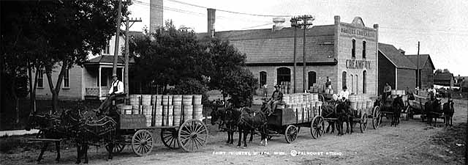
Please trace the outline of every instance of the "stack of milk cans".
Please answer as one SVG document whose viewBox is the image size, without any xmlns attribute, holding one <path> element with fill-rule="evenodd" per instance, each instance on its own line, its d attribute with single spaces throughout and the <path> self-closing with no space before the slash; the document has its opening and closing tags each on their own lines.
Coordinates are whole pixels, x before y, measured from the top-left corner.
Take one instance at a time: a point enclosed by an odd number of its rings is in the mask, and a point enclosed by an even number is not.
<svg viewBox="0 0 468 165">
<path fill-rule="evenodd" d="M 130 96 L 130 103 L 132 107 L 131 111 L 127 110 L 123 110 L 122 114 L 143 114 L 146 118 L 147 121 L 146 124 L 148 127 L 153 126 L 179 126 L 185 121 L 192 119 L 196 119 L 201 120 L 203 117 L 202 110 L 203 112 L 203 105 L 201 104 L 202 96 L 200 95 L 141 95 L 135 94 Z"/>
</svg>

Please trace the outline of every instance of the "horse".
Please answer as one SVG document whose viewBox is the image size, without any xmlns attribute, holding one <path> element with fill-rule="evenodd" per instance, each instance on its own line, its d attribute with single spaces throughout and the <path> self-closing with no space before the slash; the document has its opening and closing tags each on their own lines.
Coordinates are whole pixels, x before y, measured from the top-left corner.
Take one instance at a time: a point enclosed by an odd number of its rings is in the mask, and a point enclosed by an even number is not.
<svg viewBox="0 0 468 165">
<path fill-rule="evenodd" d="M 225 110 L 223 109 L 219 109 L 219 106 L 224 104 L 218 99 L 219 100 L 213 100 L 211 104 L 211 110 L 212 108 L 211 115 L 211 124 L 214 125 L 219 121 L 218 126 L 218 130 L 222 131 L 224 129 L 225 125 L 224 121 L 225 114 Z"/>
<path fill-rule="evenodd" d="M 55 160 L 57 162 L 61 161 L 60 160 L 60 140 L 66 138 L 68 138 L 67 129 L 62 125 L 61 124 L 60 118 L 54 115 L 44 114 L 46 115 L 38 115 L 35 113 L 33 113 L 29 116 L 27 124 L 25 129 L 28 131 L 32 129 L 33 128 L 39 129 L 39 132 L 36 137 L 38 138 L 55 139 L 55 145 L 57 153 L 57 156 Z M 51 141 L 44 141 L 43 146 L 37 160 L 38 164 L 42 159 L 43 155 L 48 146 L 50 142 Z"/>
<path fill-rule="evenodd" d="M 432 101 L 427 101 L 424 106 L 425 106 L 425 110 L 428 121 L 427 121 L 430 126 L 432 125 L 432 119 L 438 117 L 437 114 L 442 113 L 441 105 L 441 101 L 439 99 L 435 99 Z M 434 123 L 434 127 L 435 125 L 437 123 Z"/>
<path fill-rule="evenodd" d="M 449 98 L 447 103 L 444 103 L 443 105 L 443 109 L 445 125 L 446 127 L 449 126 L 453 126 L 453 122 L 454 106 L 453 108 L 454 103 L 452 99 L 450 98 Z"/>
<path fill-rule="evenodd" d="M 84 163 L 88 163 L 87 149 L 89 149 L 89 145 L 92 144 L 106 143 L 109 148 L 108 151 L 108 160 L 113 158 L 112 152 L 115 143 L 117 128 L 117 124 L 113 118 L 108 116 L 101 116 L 89 115 L 89 118 L 85 118 L 84 115 L 79 112 L 73 111 L 65 111 L 63 117 L 67 123 L 71 128 L 73 133 L 77 148 L 77 158 L 76 162 L 77 164 L 81 163 L 81 159 L 84 158 Z"/>
<path fill-rule="evenodd" d="M 350 103 L 347 101 L 338 101 L 336 107 L 337 125 L 338 135 L 344 135 L 343 127 L 343 123 L 346 122 L 347 129 L 347 133 L 348 133 L 352 134 L 353 130 L 352 131 L 353 120 L 353 116 L 352 112 L 350 108 Z"/>
<path fill-rule="evenodd" d="M 261 144 L 266 146 L 267 144 L 267 114 L 268 108 L 266 107 L 266 103 L 264 103 L 261 109 L 261 110 L 253 112 L 253 116 L 250 112 L 250 108 L 245 107 L 241 109 L 241 114 L 238 121 L 237 126 L 239 130 L 239 136 L 238 145 L 236 146 L 240 147 L 241 146 L 242 136 L 243 138 L 244 146 L 242 147 L 247 147 L 247 144 L 246 139 L 248 134 L 251 133 L 251 137 L 250 140 L 252 140 L 252 137 L 255 129 L 258 129 L 261 135 Z"/>
<path fill-rule="evenodd" d="M 393 98 L 392 107 L 393 112 L 391 126 L 394 125 L 395 127 L 400 123 L 400 119 L 401 111 L 404 107 L 404 103 L 402 97 L 403 96 L 397 96 L 394 100 Z"/>
<path fill-rule="evenodd" d="M 337 118 L 336 109 L 337 102 L 335 101 L 330 101 L 332 102 L 328 102 L 328 104 L 323 104 L 322 107 L 322 116 L 325 118 Z M 329 125 L 327 127 L 325 132 L 330 133 L 334 133 L 337 122 L 334 120 L 330 120 L 328 121 Z"/>
</svg>

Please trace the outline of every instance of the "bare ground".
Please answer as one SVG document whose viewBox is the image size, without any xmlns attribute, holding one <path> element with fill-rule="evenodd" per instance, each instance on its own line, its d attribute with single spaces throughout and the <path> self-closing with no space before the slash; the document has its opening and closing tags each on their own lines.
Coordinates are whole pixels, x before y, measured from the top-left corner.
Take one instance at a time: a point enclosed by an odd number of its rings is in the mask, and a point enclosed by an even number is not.
<svg viewBox="0 0 468 165">
<path fill-rule="evenodd" d="M 210 131 L 209 141 L 206 147 L 193 153 L 187 153 L 180 149 L 176 150 L 167 149 L 160 142 L 158 130 L 154 132 L 157 143 L 150 155 L 143 157 L 138 157 L 133 154 L 130 146 L 127 146 L 123 153 L 116 155 L 113 160 L 107 161 L 105 149 L 92 147 L 89 152 L 90 158 L 90 164 L 183 164 L 191 165 L 196 164 L 422 164 L 426 165 L 453 164 L 464 164 L 467 111 L 468 100 L 455 100 L 454 127 L 444 128 L 440 119 L 437 127 L 432 127 L 422 122 L 417 117 L 413 120 L 406 121 L 402 120 L 399 126 L 390 128 L 388 120 L 384 120 L 383 126 L 375 130 L 371 127 L 364 133 L 358 132 L 359 128 L 355 127 L 356 132 L 350 135 L 338 136 L 334 134 L 326 134 L 318 139 L 312 139 L 309 128 L 305 127 L 301 128 L 298 138 L 291 144 L 286 143 L 284 136 L 274 137 L 269 141 L 268 146 L 259 146 L 259 136 L 254 137 L 254 141 L 245 149 L 238 148 L 234 145 L 225 145 L 226 133 L 215 131 L 216 126 L 207 125 Z M 35 159 L 39 153 L 38 149 L 26 150 L 21 146 L 10 153 L 1 153 L 1 164 L 36 164 Z M 73 164 L 76 157 L 76 150 L 71 145 L 63 149 L 61 163 L 55 163 L 55 152 L 46 152 L 42 164 Z M 237 143 L 237 134 L 235 134 L 235 143 Z M 53 151 L 53 146 L 48 150 Z"/>
</svg>

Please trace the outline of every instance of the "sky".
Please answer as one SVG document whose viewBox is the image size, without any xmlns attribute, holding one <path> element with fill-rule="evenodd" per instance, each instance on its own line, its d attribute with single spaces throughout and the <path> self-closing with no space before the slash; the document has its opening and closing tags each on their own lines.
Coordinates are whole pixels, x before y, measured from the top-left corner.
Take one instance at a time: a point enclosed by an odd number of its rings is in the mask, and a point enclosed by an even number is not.
<svg viewBox="0 0 468 165">
<path fill-rule="evenodd" d="M 420 44 L 420 54 L 430 54 L 436 69 L 447 69 L 456 75 L 468 76 L 468 27 L 468 0 L 462 0 L 342 0 L 297 0 L 291 1 L 277 0 L 178 0 L 164 0 L 164 20 L 172 20 L 176 27 L 190 27 L 198 33 L 207 31 L 207 8 L 217 9 L 215 27 L 216 31 L 259 29 L 271 28 L 273 24 L 272 19 L 277 16 L 285 18 L 285 27 L 290 27 L 289 21 L 292 16 L 303 15 L 311 15 L 315 17 L 313 25 L 329 25 L 334 23 L 334 16 L 339 14 L 342 22 L 351 23 L 354 17 L 358 16 L 362 18 L 367 27 L 371 27 L 375 24 L 379 24 L 379 42 L 393 45 L 406 51 L 406 54 L 417 54 L 418 40 Z M 129 9 L 133 18 L 141 18 L 142 22 L 133 24 L 131 31 L 141 31 L 145 26 L 149 27 L 150 0 L 132 0 L 133 4 Z"/>
</svg>

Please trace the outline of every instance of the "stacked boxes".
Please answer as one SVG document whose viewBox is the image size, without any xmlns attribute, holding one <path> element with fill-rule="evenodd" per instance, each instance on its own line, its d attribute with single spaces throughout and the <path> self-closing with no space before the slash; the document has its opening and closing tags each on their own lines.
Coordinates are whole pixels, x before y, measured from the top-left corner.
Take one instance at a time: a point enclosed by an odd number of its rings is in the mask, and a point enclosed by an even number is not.
<svg viewBox="0 0 468 165">
<path fill-rule="evenodd" d="M 203 117 L 203 106 L 201 103 L 202 95 L 145 95 L 131 94 L 130 97 L 130 105 L 122 106 L 121 110 L 122 114 L 141 114 L 145 115 L 146 119 L 146 124 L 149 128 L 149 126 L 179 126 L 185 121 L 192 119 L 196 119 L 201 120 Z"/>
<path fill-rule="evenodd" d="M 319 110 L 321 106 L 321 102 L 318 99 L 318 94 L 314 93 L 296 93 L 294 94 L 286 94 L 283 96 L 283 100 L 285 103 L 287 108 L 292 108 L 295 114 L 297 119 L 297 123 L 303 123 L 312 121 L 313 117 L 314 117 L 319 114 Z"/>
</svg>

